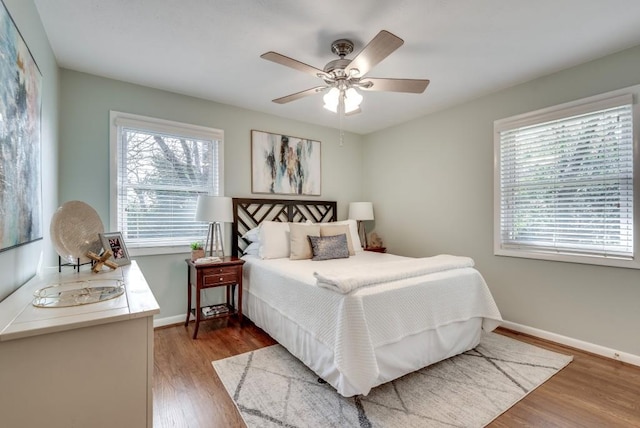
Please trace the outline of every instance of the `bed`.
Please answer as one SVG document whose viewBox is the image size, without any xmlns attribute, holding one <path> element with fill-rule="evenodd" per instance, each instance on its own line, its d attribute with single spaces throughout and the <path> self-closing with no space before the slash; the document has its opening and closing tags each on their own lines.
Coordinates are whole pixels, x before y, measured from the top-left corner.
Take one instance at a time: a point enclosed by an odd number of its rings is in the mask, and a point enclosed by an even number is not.
<svg viewBox="0 0 640 428">
<path fill-rule="evenodd" d="M 500 313 L 482 276 L 473 266 L 470 258 L 445 255 L 418 259 L 361 250 L 354 221 L 337 222 L 336 202 L 326 201 L 234 198 L 233 251 L 246 261 L 243 272 L 243 313 L 343 396 L 367 395 L 372 388 L 434 363 L 474 348 L 479 343 L 482 330 L 491 331 L 501 323 Z M 329 230 L 333 224 L 349 231 L 335 238 L 350 237 L 353 250 L 347 257 L 317 261 L 306 258 L 293 260 L 294 238 L 301 226 L 291 223 L 313 223 Z M 290 239 L 290 248 L 273 250 L 276 239 L 281 244 Z M 266 230 L 276 230 L 278 234 L 266 234 Z"/>
</svg>

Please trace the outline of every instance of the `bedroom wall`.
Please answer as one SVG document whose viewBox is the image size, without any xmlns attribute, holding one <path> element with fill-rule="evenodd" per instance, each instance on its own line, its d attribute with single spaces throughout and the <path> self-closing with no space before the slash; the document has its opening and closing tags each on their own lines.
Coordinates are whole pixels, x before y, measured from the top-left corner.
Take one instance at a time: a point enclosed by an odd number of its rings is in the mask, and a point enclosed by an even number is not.
<svg viewBox="0 0 640 428">
<path fill-rule="evenodd" d="M 57 180 L 58 112 L 57 108 L 58 98 L 58 68 L 37 11 L 32 1 L 18 0 L 3 0 L 23 38 L 30 50 L 42 74 L 42 115 L 41 133 L 42 149 L 41 153 L 42 175 L 42 197 L 43 239 L 9 250 L 0 252 L 0 301 L 10 294 L 34 275 L 43 259 L 51 259 L 54 253 L 49 236 L 49 221 L 57 205 Z"/>
<path fill-rule="evenodd" d="M 337 200 L 339 218 L 346 218 L 348 203 L 361 197 L 362 157 L 361 136 L 345 133 L 344 146 L 338 146 L 339 131 L 185 96 L 69 70 L 61 69 L 60 163 L 60 203 L 70 200 L 82 200 L 97 210 L 107 230 L 111 229 L 109 222 L 109 111 L 114 110 L 223 129 L 225 134 L 224 156 L 225 160 L 224 190 L 226 196 L 241 197 L 261 197 L 265 195 L 252 195 L 250 179 L 250 130 L 255 129 L 310 138 L 321 141 L 322 169 L 322 199 Z M 166 320 L 186 314 L 186 266 L 184 260 L 190 251 L 186 246 L 183 254 L 135 257 L 144 273 L 161 308 L 161 314 L 155 318 Z M 208 290 L 211 302 L 220 297 L 221 290 Z M 227 225 L 226 236 L 230 238 L 230 225 Z M 224 247 L 230 252 L 230 244 Z M 57 262 L 49 258 L 48 263 Z"/>
<path fill-rule="evenodd" d="M 640 83 L 640 46 L 586 64 L 519 85 L 413 121 L 369 135 L 364 138 L 364 198 L 374 202 L 376 229 L 384 240 L 390 252 L 412 256 L 428 256 L 444 253 L 472 256 L 487 281 L 505 320 L 575 339 L 640 356 L 638 329 L 640 325 L 640 274 L 637 270 L 493 256 L 493 121 L 499 119 Z"/>
</svg>

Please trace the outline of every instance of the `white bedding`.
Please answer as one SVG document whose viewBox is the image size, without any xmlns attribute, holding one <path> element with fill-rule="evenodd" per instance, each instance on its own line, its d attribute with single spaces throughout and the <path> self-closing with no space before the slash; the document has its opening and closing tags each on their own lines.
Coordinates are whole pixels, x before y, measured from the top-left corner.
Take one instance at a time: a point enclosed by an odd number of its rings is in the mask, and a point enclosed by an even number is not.
<svg viewBox="0 0 640 428">
<path fill-rule="evenodd" d="M 318 270 L 314 272 L 314 276 L 317 280 L 317 285 L 342 293 L 349 293 L 355 289 L 380 283 L 405 279 L 448 270 L 474 266 L 474 260 L 468 257 L 455 256 L 442 254 L 437 256 L 421 258 L 412 258 L 372 265 L 362 264 L 358 266 L 347 265 L 339 267 L 329 268 L 322 266 L 318 266 Z"/>
<path fill-rule="evenodd" d="M 410 351 L 404 344 L 411 343 L 418 347 L 425 337 L 447 330 L 458 331 L 468 329 L 471 323 L 490 331 L 499 325 L 501 316 L 484 280 L 478 271 L 471 267 L 464 267 L 362 287 L 346 294 L 318 286 L 314 275 L 316 271 L 341 271 L 352 265 L 354 270 L 366 269 L 365 265 L 381 265 L 410 259 L 392 255 L 370 252 L 358 252 L 355 256 L 344 259 L 322 261 L 278 259 L 263 260 L 255 256 L 245 256 L 243 291 L 244 311 L 246 315 L 320 375 L 345 396 L 368 393 L 372 387 L 421 367 L 452 355 L 452 349 L 461 352 L 476 345 L 475 335 L 479 340 L 479 331 L 464 334 L 474 336 L 467 344 L 456 343 L 436 347 L 435 355 L 412 355 L 412 361 L 405 362 L 402 355 L 394 355 L 394 350 Z M 446 339 L 436 341 L 446 344 Z"/>
</svg>

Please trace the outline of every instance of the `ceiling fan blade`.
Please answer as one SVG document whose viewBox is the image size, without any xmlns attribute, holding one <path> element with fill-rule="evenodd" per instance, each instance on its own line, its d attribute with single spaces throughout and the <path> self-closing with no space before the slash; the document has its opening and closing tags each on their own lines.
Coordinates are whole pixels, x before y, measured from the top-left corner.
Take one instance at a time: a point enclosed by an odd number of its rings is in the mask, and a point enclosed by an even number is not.
<svg viewBox="0 0 640 428">
<path fill-rule="evenodd" d="M 402 45 L 405 42 L 400 38 L 385 30 L 381 30 L 351 62 L 345 69 L 345 73 L 349 74 L 350 70 L 355 69 L 359 70 L 358 76 L 364 76 L 368 71 Z"/>
<path fill-rule="evenodd" d="M 317 87 L 311 88 L 303 91 L 292 94 L 279 98 L 272 100 L 274 103 L 283 104 L 303 98 L 307 96 L 314 95 L 326 89 L 326 86 L 319 86 Z"/>
<path fill-rule="evenodd" d="M 327 74 L 324 71 L 281 54 L 271 51 L 261 54 L 261 58 L 298 70 L 312 75 L 317 78 L 319 74 L 323 75 Z"/>
<path fill-rule="evenodd" d="M 387 91 L 396 92 L 419 93 L 424 92 L 430 81 L 426 79 L 405 79 L 383 78 L 366 78 L 359 82 L 363 86 L 359 86 L 359 89 L 370 91 Z M 366 85 L 369 81 L 373 84 L 368 87 Z"/>
</svg>

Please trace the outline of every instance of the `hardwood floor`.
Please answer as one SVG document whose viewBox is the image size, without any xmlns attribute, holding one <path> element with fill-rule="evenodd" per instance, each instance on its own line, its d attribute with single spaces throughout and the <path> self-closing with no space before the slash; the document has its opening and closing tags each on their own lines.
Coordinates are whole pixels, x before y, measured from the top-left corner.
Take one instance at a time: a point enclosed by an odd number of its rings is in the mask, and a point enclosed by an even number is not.
<svg viewBox="0 0 640 428">
<path fill-rule="evenodd" d="M 274 344 L 274 340 L 250 322 L 245 322 L 241 329 L 235 320 L 201 323 L 197 341 L 191 339 L 193 324 L 186 328 L 180 325 L 157 329 L 155 333 L 155 361 L 153 385 L 154 427 L 224 428 L 244 426 L 237 409 L 212 368 L 211 361 L 227 357 Z M 557 352 L 574 355 L 573 362 L 494 421 L 489 427 L 640 427 L 640 368 L 504 329 L 497 329 L 498 333 Z"/>
<path fill-rule="evenodd" d="M 197 339 L 192 340 L 193 322 L 187 329 L 182 325 L 156 329 L 155 333 L 154 370 L 153 389 L 154 427 L 197 428 L 245 427 L 235 406 L 214 371 L 211 362 L 220 359 L 268 346 L 277 343 L 253 324 L 245 321 L 241 329 L 233 319 L 215 321 L 201 323 Z"/>
<path fill-rule="evenodd" d="M 536 389 L 493 422 L 489 427 L 512 427 L 516 426 L 547 427 L 640 427 L 640 367 L 598 356 L 551 342 L 500 328 L 495 332 L 550 350 L 574 356 L 574 360 L 566 367 L 548 381 Z"/>
</svg>

